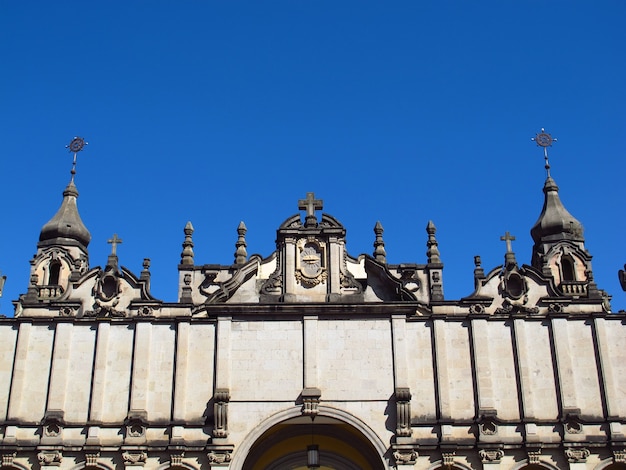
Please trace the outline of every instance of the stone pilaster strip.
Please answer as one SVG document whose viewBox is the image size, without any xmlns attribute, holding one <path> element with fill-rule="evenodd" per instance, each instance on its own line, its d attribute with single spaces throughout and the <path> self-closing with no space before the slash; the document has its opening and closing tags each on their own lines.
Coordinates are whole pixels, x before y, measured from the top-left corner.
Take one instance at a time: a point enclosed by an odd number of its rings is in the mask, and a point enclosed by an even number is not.
<svg viewBox="0 0 626 470">
<path fill-rule="evenodd" d="M 177 343 L 175 374 L 174 404 L 173 417 L 175 421 L 185 421 L 187 417 L 186 405 L 187 401 L 188 381 L 190 372 L 189 369 L 189 356 L 192 350 L 189 337 L 190 329 L 190 323 L 187 321 L 177 323 L 177 334 L 176 345 Z"/>
<path fill-rule="evenodd" d="M 305 316 L 303 322 L 303 357 L 304 379 L 303 389 L 318 387 L 319 384 L 318 369 L 318 357 L 317 353 L 318 333 L 318 316 Z"/>
<path fill-rule="evenodd" d="M 219 317 L 217 323 L 216 365 L 215 375 L 216 389 L 230 389 L 231 385 L 231 327 L 232 317 Z"/>
</svg>

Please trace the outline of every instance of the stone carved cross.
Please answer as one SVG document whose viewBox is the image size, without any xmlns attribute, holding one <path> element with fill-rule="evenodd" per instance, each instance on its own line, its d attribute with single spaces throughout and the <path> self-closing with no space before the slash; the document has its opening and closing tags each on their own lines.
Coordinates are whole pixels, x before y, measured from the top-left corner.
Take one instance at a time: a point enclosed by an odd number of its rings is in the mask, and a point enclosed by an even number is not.
<svg viewBox="0 0 626 470">
<path fill-rule="evenodd" d="M 306 210 L 305 227 L 316 226 L 316 220 L 315 211 L 323 209 L 323 200 L 315 199 L 314 192 L 307 192 L 306 199 L 302 199 L 298 201 L 298 210 Z"/>
<path fill-rule="evenodd" d="M 515 241 L 515 236 L 513 236 L 507 231 L 506 231 L 504 236 L 500 236 L 500 240 L 506 242 L 506 247 L 507 253 L 513 253 L 511 241 Z"/>
<path fill-rule="evenodd" d="M 112 238 L 106 241 L 110 244 L 112 245 L 112 250 L 111 255 L 116 255 L 116 251 L 117 245 L 123 243 L 122 239 L 118 238 L 117 234 L 114 234 Z"/>
<path fill-rule="evenodd" d="M 315 216 L 315 210 L 319 210 L 323 209 L 323 200 L 316 200 L 313 192 L 308 192 L 306 198 L 299 200 L 298 204 L 298 210 L 307 210 L 307 216 Z"/>
</svg>

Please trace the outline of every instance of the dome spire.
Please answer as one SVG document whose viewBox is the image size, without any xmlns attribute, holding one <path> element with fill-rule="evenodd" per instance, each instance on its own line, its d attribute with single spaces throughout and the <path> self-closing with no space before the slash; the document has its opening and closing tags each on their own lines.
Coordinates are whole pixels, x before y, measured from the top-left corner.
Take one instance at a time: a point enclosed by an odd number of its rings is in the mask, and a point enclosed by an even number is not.
<svg viewBox="0 0 626 470">
<path fill-rule="evenodd" d="M 536 142 L 538 146 L 543 148 L 544 152 L 546 175 L 546 179 L 543 190 L 545 197 L 542 211 L 537 221 L 531 230 L 531 234 L 536 245 L 547 241 L 554 242 L 560 240 L 571 240 L 580 242 L 584 242 L 582 224 L 569 213 L 560 200 L 558 193 L 559 188 L 550 174 L 550 167 L 547 148 L 551 146 L 557 140 L 543 129 L 532 139 Z"/>
<path fill-rule="evenodd" d="M 556 140 L 542 128 L 541 132 L 537 134 L 533 140 L 544 149 L 545 166 L 547 175 L 543 188 L 544 196 L 544 204 L 538 219 L 532 228 L 531 233 L 534 243 L 532 255 L 532 265 L 546 272 L 550 270 L 548 266 L 548 257 L 558 256 L 552 250 L 558 245 L 564 247 L 563 243 L 586 253 L 584 246 L 583 225 L 570 214 L 561 201 L 558 193 L 559 189 L 555 181 L 550 174 L 550 167 L 547 148 L 551 146 Z"/>
<path fill-rule="evenodd" d="M 63 199 L 61 206 L 57 212 L 43 227 L 40 234 L 38 246 L 40 247 L 52 245 L 67 245 L 78 246 L 87 252 L 87 247 L 91 239 L 91 235 L 83 223 L 78 212 L 77 203 L 78 192 L 74 182 L 74 177 L 76 173 L 76 159 L 77 153 L 81 151 L 86 143 L 81 137 L 76 137 L 66 146 L 74 155 L 71 173 L 71 179 L 63 193 Z"/>
</svg>

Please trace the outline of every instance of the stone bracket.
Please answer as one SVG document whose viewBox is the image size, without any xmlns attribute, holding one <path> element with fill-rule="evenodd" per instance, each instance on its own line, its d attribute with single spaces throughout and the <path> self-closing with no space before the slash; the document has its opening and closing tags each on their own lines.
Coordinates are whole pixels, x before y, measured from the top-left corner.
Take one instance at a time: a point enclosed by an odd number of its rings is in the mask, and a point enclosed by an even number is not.
<svg viewBox="0 0 626 470">
<path fill-rule="evenodd" d="M 214 438 L 224 438 L 228 436 L 228 404 L 230 400 L 229 388 L 216 388 L 214 395 L 214 428 L 212 433 Z"/>
<path fill-rule="evenodd" d="M 412 433 L 411 422 L 411 412 L 410 405 L 411 395 L 410 388 L 406 387 L 400 387 L 395 389 L 396 405 L 396 436 L 401 437 L 410 437 Z"/>
<path fill-rule="evenodd" d="M 302 409 L 302 416 L 309 416 L 313 421 L 319 412 L 319 406 L 321 395 L 321 390 L 317 388 L 309 387 L 304 388 L 301 394 L 303 404 Z"/>
</svg>

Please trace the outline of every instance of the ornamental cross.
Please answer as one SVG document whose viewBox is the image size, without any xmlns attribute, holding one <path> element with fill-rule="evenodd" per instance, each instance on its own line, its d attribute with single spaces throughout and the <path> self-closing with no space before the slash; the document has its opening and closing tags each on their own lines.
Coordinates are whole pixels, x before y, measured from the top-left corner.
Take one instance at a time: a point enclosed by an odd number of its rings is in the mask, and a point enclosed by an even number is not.
<svg viewBox="0 0 626 470">
<path fill-rule="evenodd" d="M 314 192 L 307 192 L 306 199 L 302 199 L 298 201 L 298 210 L 306 210 L 305 227 L 316 226 L 317 222 L 316 221 L 315 210 L 323 210 L 323 200 L 315 199 Z"/>
<path fill-rule="evenodd" d="M 511 242 L 515 240 L 515 236 L 509 235 L 511 234 L 507 231 L 506 231 L 504 236 L 500 236 L 500 240 L 506 242 L 506 247 L 507 253 L 512 253 L 512 246 Z"/>
<path fill-rule="evenodd" d="M 71 181 L 74 182 L 74 177 L 76 173 L 76 169 L 77 153 L 83 150 L 84 146 L 88 144 L 82 137 L 74 137 L 70 143 L 66 146 L 73 155 L 73 163 L 71 171 Z"/>
<path fill-rule="evenodd" d="M 548 147 L 552 146 L 552 143 L 557 141 L 557 139 L 552 137 L 551 134 L 547 133 L 543 127 L 540 133 L 537 133 L 535 137 L 531 139 L 536 142 L 537 146 L 544 148 L 544 153 L 545 167 L 548 177 L 550 177 L 550 166 L 548 158 Z"/>
<path fill-rule="evenodd" d="M 123 243 L 122 239 L 118 238 L 117 234 L 114 234 L 112 238 L 106 241 L 110 244 L 112 245 L 112 250 L 111 255 L 116 255 L 116 251 L 117 245 Z"/>
<path fill-rule="evenodd" d="M 306 198 L 306 199 L 299 200 L 298 204 L 298 210 L 307 210 L 307 216 L 315 216 L 315 210 L 323 210 L 323 200 L 316 200 L 313 192 L 308 192 Z"/>
</svg>

